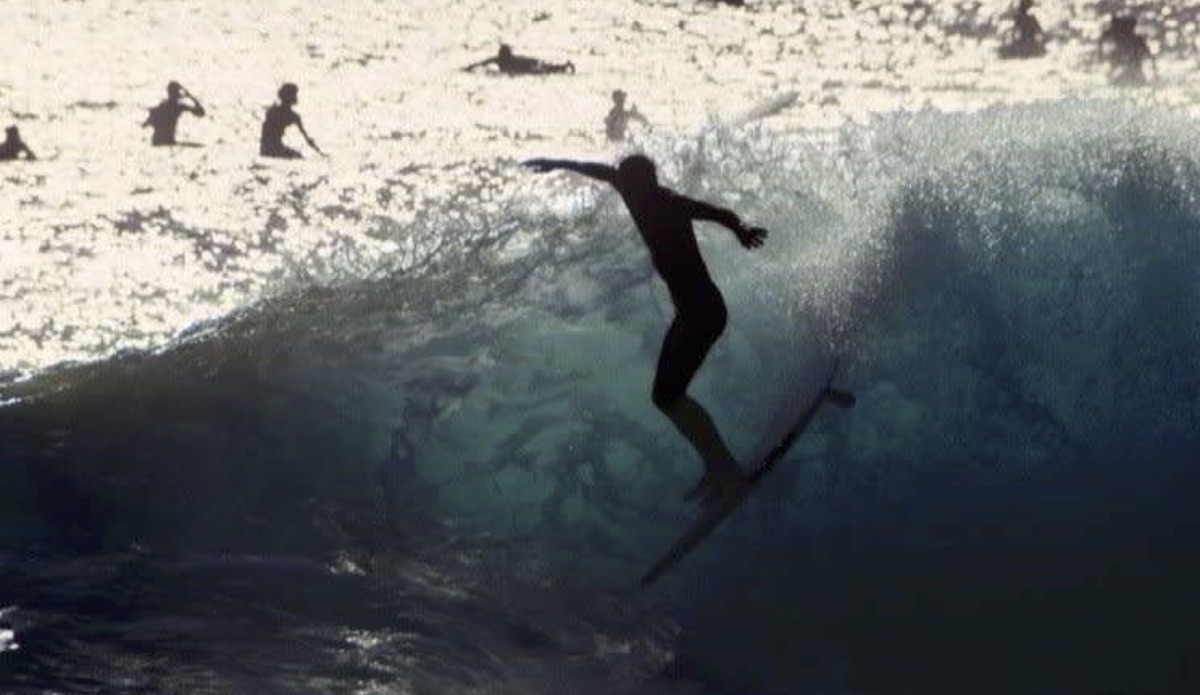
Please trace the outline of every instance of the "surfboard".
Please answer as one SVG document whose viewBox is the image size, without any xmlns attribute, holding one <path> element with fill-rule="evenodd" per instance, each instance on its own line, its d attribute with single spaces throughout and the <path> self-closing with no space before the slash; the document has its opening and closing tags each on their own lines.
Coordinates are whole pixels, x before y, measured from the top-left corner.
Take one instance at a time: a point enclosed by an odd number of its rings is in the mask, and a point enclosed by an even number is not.
<svg viewBox="0 0 1200 695">
<path fill-rule="evenodd" d="M 738 494 L 719 503 L 717 507 L 705 511 L 641 578 L 640 587 L 648 586 L 671 569 L 719 526 L 737 509 L 756 486 L 772 469 L 805 430 L 821 407 L 827 401 L 845 409 L 854 405 L 854 397 L 851 393 L 832 389 L 832 382 L 838 366 L 835 362 L 822 389 L 799 415 L 794 423 L 781 439 L 750 473 L 745 476 L 747 483 Z"/>
<path fill-rule="evenodd" d="M 766 118 L 780 112 L 798 101 L 799 93 L 795 91 L 789 91 L 765 100 L 757 104 L 745 112 L 730 119 L 725 123 L 732 127 L 737 127 Z"/>
<path fill-rule="evenodd" d="M 997 52 L 1000 58 L 1007 59 L 1020 59 L 1040 57 L 1046 55 L 1047 51 L 1044 43 L 1036 42 L 1015 42 L 1003 44 L 997 48 Z"/>
</svg>

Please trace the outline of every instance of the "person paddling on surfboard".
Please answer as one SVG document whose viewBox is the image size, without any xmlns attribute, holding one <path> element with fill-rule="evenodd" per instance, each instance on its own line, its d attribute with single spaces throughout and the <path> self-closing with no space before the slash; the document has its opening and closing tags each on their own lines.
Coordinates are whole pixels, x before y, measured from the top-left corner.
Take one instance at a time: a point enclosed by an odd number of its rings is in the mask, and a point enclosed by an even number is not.
<svg viewBox="0 0 1200 695">
<path fill-rule="evenodd" d="M 654 163 L 647 156 L 635 155 L 624 158 L 616 168 L 605 164 L 538 158 L 521 163 L 539 173 L 563 168 L 610 184 L 620 193 L 649 252 L 654 266 L 668 288 L 676 313 L 661 349 L 652 394 L 653 402 L 691 443 L 705 463 L 706 472 L 689 497 L 706 491 L 706 503 L 734 496 L 746 485 L 740 468 L 704 407 L 687 393 L 688 386 L 728 321 L 726 306 L 701 257 L 693 226 L 694 219 L 716 222 L 731 230 L 746 249 L 760 248 L 769 233 L 763 228 L 746 226 L 734 212 L 684 196 L 659 184 Z"/>
<path fill-rule="evenodd" d="M 560 73 L 575 73 L 575 65 L 570 61 L 559 63 L 552 63 L 531 57 L 515 54 L 510 46 L 506 44 L 501 44 L 496 56 L 476 62 L 462 68 L 465 72 L 471 72 L 479 68 L 494 65 L 500 73 L 512 76 L 521 75 L 534 75 Z"/>
</svg>

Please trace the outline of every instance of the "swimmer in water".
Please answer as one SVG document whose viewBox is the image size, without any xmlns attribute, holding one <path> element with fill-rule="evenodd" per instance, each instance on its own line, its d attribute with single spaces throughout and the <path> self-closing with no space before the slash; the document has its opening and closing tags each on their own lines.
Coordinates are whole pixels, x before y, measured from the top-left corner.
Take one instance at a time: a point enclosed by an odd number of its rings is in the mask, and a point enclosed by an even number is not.
<svg viewBox="0 0 1200 695">
<path fill-rule="evenodd" d="M 176 144 L 176 130 L 180 116 L 185 112 L 190 113 L 197 117 L 205 116 L 205 111 L 196 98 L 181 86 L 179 82 L 171 81 L 167 87 L 167 98 L 158 105 L 150 109 L 147 117 L 141 127 L 153 127 L 152 146 L 168 146 Z M 191 104 L 183 102 L 184 98 L 190 100 Z"/>
<path fill-rule="evenodd" d="M 279 102 L 269 107 L 263 121 L 260 139 L 260 155 L 266 157 L 293 159 L 302 158 L 301 154 L 283 144 L 284 131 L 293 124 L 297 127 L 308 144 L 317 152 L 324 155 L 306 131 L 299 116 L 292 108 L 298 101 L 298 87 L 291 83 L 285 83 L 278 91 Z"/>
</svg>

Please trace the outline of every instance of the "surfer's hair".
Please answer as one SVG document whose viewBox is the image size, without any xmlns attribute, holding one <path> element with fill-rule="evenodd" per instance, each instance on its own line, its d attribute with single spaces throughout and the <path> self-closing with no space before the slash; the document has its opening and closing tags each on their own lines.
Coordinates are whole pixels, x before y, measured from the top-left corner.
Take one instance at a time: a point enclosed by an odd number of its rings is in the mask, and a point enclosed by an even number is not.
<svg viewBox="0 0 1200 695">
<path fill-rule="evenodd" d="M 282 100 L 296 99 L 298 93 L 298 87 L 293 83 L 284 83 L 278 91 L 278 97 Z"/>
<path fill-rule="evenodd" d="M 652 160 L 644 155 L 635 154 L 624 158 L 620 163 L 617 170 L 618 177 L 635 188 L 646 188 L 658 186 L 656 167 Z"/>
</svg>

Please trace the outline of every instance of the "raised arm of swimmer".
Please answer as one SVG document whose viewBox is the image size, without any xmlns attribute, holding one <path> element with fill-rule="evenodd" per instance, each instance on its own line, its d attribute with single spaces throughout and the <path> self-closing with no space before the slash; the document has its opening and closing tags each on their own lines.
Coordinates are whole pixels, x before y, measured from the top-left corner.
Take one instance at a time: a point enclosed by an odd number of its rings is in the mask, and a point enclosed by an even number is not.
<svg viewBox="0 0 1200 695">
<path fill-rule="evenodd" d="M 198 117 L 202 117 L 206 114 L 205 110 L 196 97 L 185 88 L 181 88 L 182 94 L 192 101 L 192 106 L 183 106 L 184 109 L 189 111 L 194 115 Z"/>
</svg>

